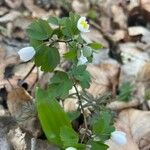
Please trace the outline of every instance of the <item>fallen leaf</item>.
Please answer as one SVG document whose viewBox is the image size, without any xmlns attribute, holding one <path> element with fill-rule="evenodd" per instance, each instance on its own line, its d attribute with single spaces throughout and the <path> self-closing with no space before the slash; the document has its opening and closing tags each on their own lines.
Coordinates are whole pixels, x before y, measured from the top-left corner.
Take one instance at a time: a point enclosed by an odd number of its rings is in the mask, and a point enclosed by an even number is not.
<svg viewBox="0 0 150 150">
<path fill-rule="evenodd" d="M 150 148 L 150 112 L 148 111 L 144 111 L 133 109 L 128 109 L 123 111 L 119 114 L 117 121 L 116 119 L 116 121 L 115 125 L 116 129 L 117 130 L 125 132 L 127 136 L 127 144 L 123 145 L 119 145 L 115 143 L 111 140 L 107 141 L 106 143 L 110 146 L 109 150 L 149 150 Z"/>
<path fill-rule="evenodd" d="M 14 21 L 15 19 L 21 15 L 21 13 L 17 11 L 13 10 L 12 9 L 9 13 L 1 17 L 0 16 L 0 21 L 1 23 L 5 23 L 10 21 Z"/>
<path fill-rule="evenodd" d="M 89 1 L 83 0 L 84 1 L 77 0 L 73 0 L 72 5 L 72 7 L 74 11 L 82 16 L 83 14 L 83 16 L 87 14 L 90 8 L 90 4 Z"/>
<path fill-rule="evenodd" d="M 93 96 L 97 96 L 106 92 L 111 91 L 113 94 L 114 95 L 116 94 L 116 90 L 119 82 L 120 70 L 120 69 L 119 65 L 105 63 L 103 64 L 95 65 L 89 64 L 87 68 L 87 69 L 90 73 L 92 77 L 92 82 L 90 87 L 87 91 L 93 95 Z"/>
<path fill-rule="evenodd" d="M 5 0 L 5 2 L 7 5 L 8 6 L 13 9 L 16 9 L 20 7 L 22 3 L 22 0 Z"/>
</svg>

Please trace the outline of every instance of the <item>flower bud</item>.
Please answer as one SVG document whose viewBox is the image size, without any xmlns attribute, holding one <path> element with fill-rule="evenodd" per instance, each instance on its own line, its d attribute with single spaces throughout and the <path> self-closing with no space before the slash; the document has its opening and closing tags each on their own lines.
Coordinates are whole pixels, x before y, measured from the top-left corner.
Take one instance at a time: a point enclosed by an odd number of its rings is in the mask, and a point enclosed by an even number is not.
<svg viewBox="0 0 150 150">
<path fill-rule="evenodd" d="M 111 133 L 111 137 L 112 141 L 114 141 L 116 144 L 123 145 L 127 143 L 126 133 L 121 131 L 115 131 Z"/>
<path fill-rule="evenodd" d="M 83 65 L 87 63 L 88 61 L 86 57 L 84 55 L 83 57 L 83 52 L 81 50 L 81 54 L 79 58 L 78 59 L 78 64 L 76 65 Z"/>
<path fill-rule="evenodd" d="M 26 62 L 30 60 L 34 57 L 35 53 L 35 51 L 33 47 L 27 47 L 20 49 L 18 52 L 19 56 L 22 61 Z"/>
</svg>

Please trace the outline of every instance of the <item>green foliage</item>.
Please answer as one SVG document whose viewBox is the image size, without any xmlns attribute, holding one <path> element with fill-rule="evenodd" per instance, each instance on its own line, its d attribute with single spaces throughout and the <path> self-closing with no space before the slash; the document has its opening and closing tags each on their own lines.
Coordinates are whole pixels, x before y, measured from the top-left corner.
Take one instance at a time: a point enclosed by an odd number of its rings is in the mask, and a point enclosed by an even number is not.
<svg viewBox="0 0 150 150">
<path fill-rule="evenodd" d="M 71 125 L 70 121 L 67 115 L 63 110 L 59 104 L 55 99 L 50 99 L 49 92 L 38 88 L 36 91 L 36 104 L 39 118 L 43 129 L 49 142 L 50 142 L 57 145 L 62 148 L 64 148 L 68 146 L 77 145 L 78 147 L 78 142 L 79 138 L 78 136 L 72 128 Z"/>
<path fill-rule="evenodd" d="M 51 78 L 51 83 L 49 87 L 49 89 L 51 97 L 59 97 L 64 98 L 68 96 L 70 88 L 71 89 L 73 85 L 73 84 L 71 80 L 69 78 L 68 74 L 64 72 L 60 71 L 56 71 L 55 75 Z"/>
<path fill-rule="evenodd" d="M 104 47 L 99 43 L 95 42 L 92 43 L 88 44 L 88 46 L 92 48 L 94 52 L 99 52 L 100 49 Z"/>
<path fill-rule="evenodd" d="M 145 92 L 144 100 L 145 99 L 146 100 L 150 100 L 150 89 L 147 89 Z"/>
<path fill-rule="evenodd" d="M 77 15 L 72 14 L 74 13 L 70 13 L 68 18 L 63 18 L 61 22 L 62 27 L 62 31 L 64 35 L 65 36 L 70 38 L 71 37 L 75 35 L 78 35 L 79 34 L 79 30 L 77 28 L 77 22 L 79 18 L 79 16 Z"/>
<path fill-rule="evenodd" d="M 74 131 L 73 130 L 73 129 L 66 126 L 63 126 L 60 130 L 60 134 L 61 140 L 63 143 L 63 147 L 66 148 L 71 146 L 72 147 L 80 148 L 80 150 L 84 150 L 85 149 L 85 145 L 81 144 L 78 144 L 78 140 L 79 140 L 78 134 Z"/>
<path fill-rule="evenodd" d="M 94 19 L 96 19 L 98 16 L 97 10 L 96 12 L 94 9 L 90 10 L 88 13 L 88 17 Z"/>
<path fill-rule="evenodd" d="M 93 51 L 92 52 L 92 48 L 88 46 L 84 46 L 83 49 L 83 55 L 86 57 L 90 57 L 91 56 Z"/>
<path fill-rule="evenodd" d="M 92 147 L 91 150 L 106 150 L 110 147 L 109 146 L 99 141 L 93 141 L 91 144 Z"/>
<path fill-rule="evenodd" d="M 77 59 L 77 50 L 70 50 L 70 51 L 64 54 L 64 57 L 65 59 L 75 61 L 73 60 Z"/>
<path fill-rule="evenodd" d="M 102 111 L 100 115 L 98 115 L 95 119 L 94 117 L 93 124 L 93 130 L 94 134 L 100 138 L 100 141 L 104 142 L 105 140 L 109 139 L 110 135 L 110 133 L 114 131 L 114 127 L 112 125 L 112 114 L 108 111 Z"/>
<path fill-rule="evenodd" d="M 27 32 L 30 38 L 38 40 L 45 40 L 51 37 L 53 31 L 52 30 L 47 21 L 40 19 L 39 19 L 35 21 L 30 25 L 29 26 L 27 30 Z"/>
<path fill-rule="evenodd" d="M 91 77 L 88 71 L 86 71 L 86 65 L 81 65 L 79 66 L 75 66 L 71 69 L 70 73 L 73 78 L 78 82 L 79 82 L 81 86 L 83 89 L 91 87 L 90 86 Z"/>
<path fill-rule="evenodd" d="M 75 111 L 73 112 L 67 112 L 67 114 L 71 121 L 72 121 L 79 117 L 80 116 L 80 112 L 79 111 Z"/>
<path fill-rule="evenodd" d="M 75 112 L 69 113 L 65 113 L 64 111 L 56 100 L 64 99 L 68 97 L 70 89 L 78 84 L 82 87 L 82 91 L 83 90 L 90 87 L 91 77 L 89 73 L 86 69 L 87 65 L 79 65 L 78 60 L 81 55 L 82 51 L 85 58 L 86 57 L 90 63 L 92 62 L 93 52 L 98 52 L 102 48 L 101 44 L 95 42 L 88 44 L 83 40 L 77 27 L 77 23 L 80 16 L 70 12 L 69 17 L 60 18 L 56 17 L 52 17 L 47 20 L 38 19 L 34 21 L 28 26 L 27 32 L 30 38 L 30 43 L 34 48 L 36 52 L 34 59 L 36 66 L 40 67 L 42 71 L 47 72 L 54 72 L 54 74 L 50 81 L 48 88 L 45 90 L 38 88 L 36 91 L 36 105 L 38 116 L 44 132 L 49 142 L 59 146 L 60 148 L 64 149 L 68 147 L 74 147 L 80 150 L 85 150 L 85 144 L 80 144 L 80 140 L 78 134 L 72 129 L 71 122 L 79 116 L 81 112 L 81 102 L 79 105 L 79 110 Z M 110 113 L 102 111 L 94 120 L 92 126 L 94 135 L 99 137 L 101 141 L 91 141 L 92 150 L 96 150 L 99 149 L 104 150 L 109 147 L 102 143 L 107 139 L 108 139 L 110 134 L 113 130 Z M 71 62 L 72 65 L 68 72 L 56 70 L 56 66 L 60 64 L 60 56 L 58 48 L 58 43 L 61 42 L 65 43 L 68 51 L 63 55 L 63 59 Z M 52 25 L 56 25 L 54 29 Z M 82 96 L 79 94 L 79 95 L 82 100 Z M 76 94 L 78 93 L 78 88 Z M 89 104 L 93 104 L 92 102 Z"/>
<path fill-rule="evenodd" d="M 132 96 L 133 89 L 133 85 L 132 85 L 128 82 L 124 82 L 126 83 L 123 83 L 119 89 L 119 91 L 120 91 L 118 96 L 118 100 L 127 102 L 131 100 Z"/>
<path fill-rule="evenodd" d="M 54 47 L 50 47 L 43 45 L 40 47 L 39 47 L 36 53 L 35 58 L 35 64 L 40 67 L 41 67 L 41 70 L 46 72 L 50 71 L 50 72 L 54 70 L 56 66 L 60 63 L 60 56 L 58 51 L 59 50 Z"/>
<path fill-rule="evenodd" d="M 50 17 L 48 20 L 48 22 L 55 25 L 59 25 L 60 23 L 60 21 L 61 19 L 57 17 Z"/>
</svg>

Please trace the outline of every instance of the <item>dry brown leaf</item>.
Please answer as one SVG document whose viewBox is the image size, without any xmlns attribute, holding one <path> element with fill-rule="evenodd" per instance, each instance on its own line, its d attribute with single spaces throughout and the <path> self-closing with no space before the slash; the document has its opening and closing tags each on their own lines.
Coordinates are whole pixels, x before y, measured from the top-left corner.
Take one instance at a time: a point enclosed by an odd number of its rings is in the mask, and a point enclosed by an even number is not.
<svg viewBox="0 0 150 150">
<path fill-rule="evenodd" d="M 141 49 L 137 48 L 136 44 L 135 43 L 127 42 L 129 43 L 119 44 L 119 45 L 122 55 L 123 59 L 122 59 L 124 63 L 121 67 L 121 82 L 122 80 L 125 81 L 132 81 L 130 80 L 134 81 L 136 78 L 139 71 L 144 64 L 148 61 L 149 61 L 149 57 L 148 53 L 143 50 L 143 52 Z"/>
<path fill-rule="evenodd" d="M 90 4 L 89 1 L 85 0 L 73 0 L 72 5 L 73 10 L 77 13 L 81 15 L 86 15 L 88 12 L 90 8 Z"/>
<path fill-rule="evenodd" d="M 124 12 L 122 7 L 117 5 L 113 5 L 111 8 L 113 16 L 113 21 L 118 24 L 120 28 L 125 29 L 127 28 L 127 17 Z"/>
<path fill-rule="evenodd" d="M 148 12 L 150 13 L 150 1 L 148 0 L 141 0 L 142 7 Z"/>
<path fill-rule="evenodd" d="M 5 0 L 5 2 L 10 8 L 15 9 L 20 7 L 22 3 L 22 0 Z"/>
<path fill-rule="evenodd" d="M 4 23 L 15 20 L 17 17 L 21 16 L 21 13 L 17 11 L 11 10 L 9 13 L 1 17 L 0 18 L 0 22 L 3 23 Z"/>
<path fill-rule="evenodd" d="M 150 148 L 150 112 L 148 111 L 144 111 L 133 109 L 129 109 L 122 111 L 119 115 L 117 121 L 116 120 L 115 126 L 117 130 L 125 132 L 127 135 L 127 144 L 123 145 L 118 145 L 111 140 L 107 141 L 107 145 L 108 143 L 110 147 L 109 150 L 149 150 Z"/>
<path fill-rule="evenodd" d="M 0 6 L 1 7 L 0 12 L 0 16 L 1 16 L 7 13 L 8 11 L 9 10 L 5 7 Z"/>
<path fill-rule="evenodd" d="M 26 106 L 34 107 L 33 100 L 32 96 L 23 88 L 21 87 L 14 89 L 9 92 L 8 93 L 8 97 L 7 101 L 8 109 L 12 116 L 17 120 L 19 125 L 23 130 L 27 131 L 34 136 L 37 137 L 41 135 L 41 127 L 39 121 L 36 116 L 35 114 L 36 113 L 31 110 L 30 109 L 32 108 L 29 108 L 28 113 L 25 112 L 25 106 L 28 107 Z M 33 106 L 31 105 L 32 103 L 33 105 Z M 29 113 L 30 111 L 30 115 Z M 24 118 L 25 117 L 27 118 Z"/>
<path fill-rule="evenodd" d="M 92 76 L 92 82 L 90 87 L 87 91 L 93 95 L 93 96 L 97 96 L 106 92 L 111 91 L 115 96 L 116 90 L 116 89 L 119 83 L 120 69 L 119 65 L 104 63 L 105 64 L 96 65 L 98 66 L 92 65 L 93 64 L 88 65 L 87 69 L 90 73 Z"/>
<path fill-rule="evenodd" d="M 43 9 L 39 7 L 34 4 L 34 0 L 23 0 L 23 3 L 26 8 L 31 12 L 32 12 L 32 16 L 35 17 L 39 18 L 42 17 L 46 17 L 52 15 L 53 11 L 48 12 Z"/>
<path fill-rule="evenodd" d="M 19 87 L 20 88 L 16 88 L 12 90 L 8 93 L 8 98 L 7 102 L 8 108 L 12 116 L 16 117 L 17 118 L 22 112 L 23 105 L 28 102 L 31 102 L 32 100 L 32 98 L 27 91 L 23 88 Z"/>
</svg>

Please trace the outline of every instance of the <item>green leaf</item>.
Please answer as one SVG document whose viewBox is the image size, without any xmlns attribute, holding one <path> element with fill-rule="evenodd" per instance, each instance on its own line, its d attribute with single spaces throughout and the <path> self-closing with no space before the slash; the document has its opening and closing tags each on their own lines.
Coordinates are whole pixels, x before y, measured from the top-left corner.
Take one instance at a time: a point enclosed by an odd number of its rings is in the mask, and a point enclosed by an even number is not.
<svg viewBox="0 0 150 150">
<path fill-rule="evenodd" d="M 49 87 L 49 91 L 50 91 L 52 97 L 59 97 L 64 98 L 68 96 L 70 88 L 71 89 L 73 85 L 73 84 L 71 80 L 70 78 L 69 80 L 68 74 L 64 72 L 60 71 L 57 71 L 55 75 L 51 78 L 51 83 Z"/>
<path fill-rule="evenodd" d="M 120 93 L 119 91 L 118 100 L 119 100 L 127 102 L 131 100 L 132 96 L 133 89 L 133 85 L 132 85 L 128 82 L 124 82 L 126 83 L 123 83 L 119 89 Z"/>
<path fill-rule="evenodd" d="M 93 141 L 91 144 L 92 147 L 91 150 L 106 150 L 110 147 L 109 146 L 99 141 Z"/>
<path fill-rule="evenodd" d="M 33 48 L 34 46 L 35 51 L 38 51 L 42 45 L 43 45 L 45 44 L 41 41 L 33 39 L 30 39 L 30 44 Z"/>
<path fill-rule="evenodd" d="M 80 112 L 79 111 L 75 111 L 73 112 L 67 112 L 67 114 L 71 121 L 75 120 L 76 119 L 80 116 Z"/>
<path fill-rule="evenodd" d="M 37 20 L 31 23 L 27 29 L 27 32 L 30 38 L 38 40 L 45 40 L 51 37 L 53 31 L 49 25 L 47 21 L 40 19 Z"/>
<path fill-rule="evenodd" d="M 50 17 L 48 20 L 48 22 L 55 25 L 59 25 L 60 21 L 60 18 L 56 17 Z"/>
<path fill-rule="evenodd" d="M 105 140 L 109 139 L 111 132 L 112 132 L 114 131 L 114 127 L 112 125 L 112 116 L 110 112 L 108 111 L 102 111 L 100 115 L 96 118 L 94 119 L 93 124 L 93 131 L 95 135 L 96 133 L 96 136 L 100 137 L 101 141 L 105 141 Z"/>
<path fill-rule="evenodd" d="M 58 51 L 59 50 L 54 47 L 48 47 L 44 45 L 42 45 L 42 47 L 41 45 L 36 53 L 35 58 L 35 63 L 37 66 L 41 66 L 41 70 L 46 72 L 50 71 L 50 72 L 54 70 L 56 66 L 60 63 L 60 56 Z"/>
<path fill-rule="evenodd" d="M 77 22 L 79 18 L 79 15 L 76 15 L 72 13 L 70 13 L 69 16 L 69 18 L 63 18 L 61 22 L 62 26 L 62 30 L 63 34 L 67 37 L 71 37 L 71 39 L 74 35 L 78 35 L 79 34 L 79 30 L 77 28 Z"/>
<path fill-rule="evenodd" d="M 63 142 L 64 148 L 66 148 L 72 146 L 72 147 L 76 144 L 77 144 L 79 139 L 78 134 L 71 128 L 66 126 L 62 126 L 64 127 L 61 127 L 60 132 L 61 141 Z"/>
<path fill-rule="evenodd" d="M 99 43 L 94 42 L 87 45 L 89 46 L 95 51 L 99 50 L 100 49 L 104 47 Z"/>
<path fill-rule="evenodd" d="M 37 87 L 36 94 L 36 103 L 38 114 L 39 119 L 42 126 L 44 132 L 49 142 L 57 145 L 61 147 L 61 148 L 63 147 L 63 143 L 61 140 L 60 136 L 60 132 L 61 128 L 65 126 L 72 129 L 70 121 L 67 115 L 56 100 L 54 99 L 50 99 L 49 92 L 45 90 L 38 88 Z"/>
<path fill-rule="evenodd" d="M 146 101 L 150 100 L 150 89 L 149 88 L 145 90 L 144 100 L 148 100 Z"/>
<path fill-rule="evenodd" d="M 90 10 L 88 13 L 88 17 L 94 19 L 96 19 L 98 16 L 98 14 L 96 10 Z"/>
<path fill-rule="evenodd" d="M 70 51 L 64 54 L 64 57 L 65 59 L 73 61 L 74 60 L 77 58 L 77 50 L 70 50 Z"/>
<path fill-rule="evenodd" d="M 90 57 L 92 55 L 92 51 L 91 47 L 87 46 L 84 46 L 82 50 L 83 50 L 83 55 L 86 57 Z"/>
<path fill-rule="evenodd" d="M 81 65 L 79 66 L 74 66 L 70 72 L 71 76 L 77 80 L 77 83 L 78 81 L 83 89 L 85 88 L 89 88 L 90 87 L 91 77 L 90 73 L 87 71 L 86 70 L 86 65 Z"/>
<path fill-rule="evenodd" d="M 79 140 L 79 135 L 71 128 L 66 126 L 62 126 L 64 127 L 61 127 L 60 132 L 61 141 L 63 142 L 63 148 L 72 147 L 74 147 L 80 150 L 85 150 L 85 145 L 83 144 L 78 144 Z"/>
</svg>

